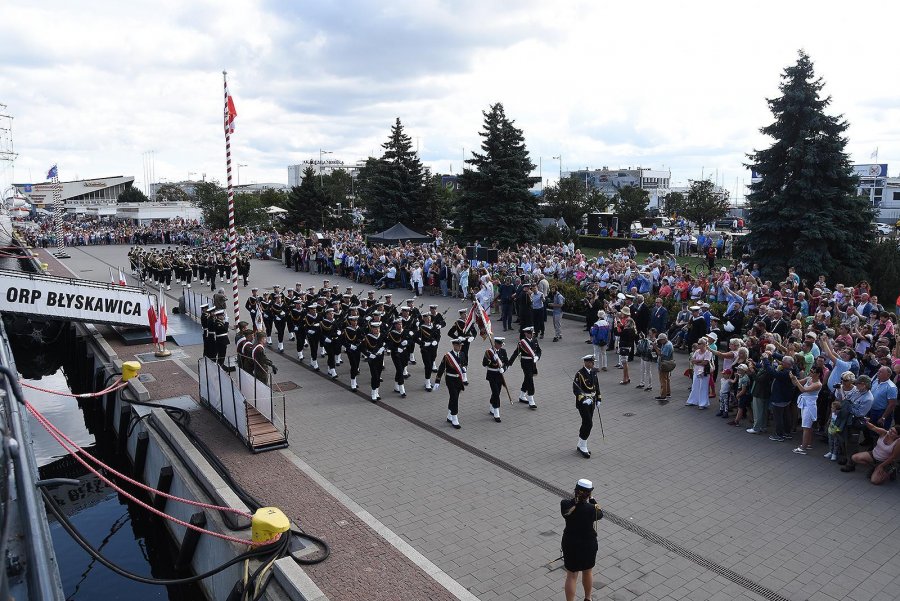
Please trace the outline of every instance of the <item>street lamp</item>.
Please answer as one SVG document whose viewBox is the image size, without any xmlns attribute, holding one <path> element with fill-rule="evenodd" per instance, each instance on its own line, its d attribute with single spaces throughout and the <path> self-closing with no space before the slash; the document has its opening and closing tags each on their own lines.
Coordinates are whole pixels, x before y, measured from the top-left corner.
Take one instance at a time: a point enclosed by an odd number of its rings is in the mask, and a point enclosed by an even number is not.
<svg viewBox="0 0 900 601">
<path fill-rule="evenodd" d="M 237 166 L 236 172 L 237 178 L 237 186 L 240 186 L 240 168 L 248 166 L 247 164 L 242 164 L 238 163 Z"/>
<path fill-rule="evenodd" d="M 323 155 L 328 154 L 333 154 L 333 151 L 325 151 L 321 149 L 320 150 L 319 172 L 320 178 L 320 188 L 323 187 Z"/>
<path fill-rule="evenodd" d="M 562 176 L 562 158 L 560 154 L 559 156 L 555 156 L 551 158 L 554 160 L 559 160 L 559 178 L 561 182 Z"/>
</svg>

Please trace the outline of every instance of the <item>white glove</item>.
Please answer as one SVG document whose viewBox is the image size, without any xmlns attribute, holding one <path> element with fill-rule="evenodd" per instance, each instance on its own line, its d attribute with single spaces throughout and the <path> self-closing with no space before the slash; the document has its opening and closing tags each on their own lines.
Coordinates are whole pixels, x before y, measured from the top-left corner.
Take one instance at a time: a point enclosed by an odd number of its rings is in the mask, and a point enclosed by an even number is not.
<svg viewBox="0 0 900 601">
<path fill-rule="evenodd" d="M 438 390 L 440 386 L 440 383 L 435 383 L 432 387 L 433 390 Z"/>
<path fill-rule="evenodd" d="M 408 341 L 405 340 L 401 342 L 401 346 L 404 347 L 406 347 L 408 345 Z"/>
<path fill-rule="evenodd" d="M 592 396 L 585 396 L 581 404 L 588 405 L 592 404 L 594 400 Z"/>
<path fill-rule="evenodd" d="M 375 359 L 376 355 L 371 353 L 370 352 L 369 357 L 370 360 Z"/>
<path fill-rule="evenodd" d="M 534 362 L 539 362 L 539 361 L 541 357 L 536 355 L 534 359 L 536 361 Z"/>
<path fill-rule="evenodd" d="M 330 338 L 326 338 L 324 339 L 325 343 L 330 344 L 332 342 Z"/>
<path fill-rule="evenodd" d="M 355 345 L 350 345 L 350 350 L 353 351 L 357 350 L 357 346 Z"/>
<path fill-rule="evenodd" d="M 342 332 L 341 330 L 337 330 L 336 335 L 339 336 L 340 336 Z"/>
<path fill-rule="evenodd" d="M 468 338 L 467 336 L 467 341 L 471 343 L 474 339 L 474 336 L 469 336 Z"/>
<path fill-rule="evenodd" d="M 308 330 L 308 334 L 313 334 L 313 336 L 316 332 L 317 331 L 313 329 L 309 329 L 311 330 Z"/>
<path fill-rule="evenodd" d="M 438 345 L 438 341 L 434 341 L 430 344 L 433 346 L 437 346 Z"/>
<path fill-rule="evenodd" d="M 382 355 L 385 351 L 385 348 L 383 347 L 379 349 L 377 353 L 378 355 Z"/>
<path fill-rule="evenodd" d="M 499 373 L 503 374 L 504 372 L 505 374 L 505 368 L 501 367 L 500 369 L 499 367 Z"/>
</svg>

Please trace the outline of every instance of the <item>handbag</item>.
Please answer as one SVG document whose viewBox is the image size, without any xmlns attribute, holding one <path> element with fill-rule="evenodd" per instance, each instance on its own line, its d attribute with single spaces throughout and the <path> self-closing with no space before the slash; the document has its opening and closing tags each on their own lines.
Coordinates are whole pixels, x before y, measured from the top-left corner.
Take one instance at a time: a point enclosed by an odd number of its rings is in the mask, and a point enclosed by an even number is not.
<svg viewBox="0 0 900 601">
<path fill-rule="evenodd" d="M 668 359 L 666 360 L 661 360 L 659 364 L 659 371 L 667 373 L 673 371 L 676 366 L 676 362 L 672 359 Z"/>
</svg>

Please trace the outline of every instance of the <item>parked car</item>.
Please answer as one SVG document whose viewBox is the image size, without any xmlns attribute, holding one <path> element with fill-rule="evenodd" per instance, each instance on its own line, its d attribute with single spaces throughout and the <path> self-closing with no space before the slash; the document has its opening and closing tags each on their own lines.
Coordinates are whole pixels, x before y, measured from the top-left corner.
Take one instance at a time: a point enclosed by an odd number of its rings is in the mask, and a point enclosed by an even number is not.
<svg viewBox="0 0 900 601">
<path fill-rule="evenodd" d="M 893 235 L 896 231 L 896 227 L 892 226 L 888 224 L 880 223 L 875 223 L 875 228 L 878 233 L 883 236 L 889 236 Z"/>
</svg>

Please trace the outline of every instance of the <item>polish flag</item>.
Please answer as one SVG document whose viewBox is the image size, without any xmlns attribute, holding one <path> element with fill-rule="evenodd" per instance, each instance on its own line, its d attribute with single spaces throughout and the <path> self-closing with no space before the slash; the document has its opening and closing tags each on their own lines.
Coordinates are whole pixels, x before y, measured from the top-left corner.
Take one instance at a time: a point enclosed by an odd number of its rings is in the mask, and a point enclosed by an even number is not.
<svg viewBox="0 0 900 601">
<path fill-rule="evenodd" d="M 121 286 L 126 286 L 127 282 L 126 278 L 121 269 L 118 270 L 119 275 L 119 279 L 118 284 Z"/>
<path fill-rule="evenodd" d="M 147 315 L 153 343 L 157 343 L 157 331 L 156 327 L 157 323 L 157 315 L 155 310 L 151 299 Z"/>
<path fill-rule="evenodd" d="M 159 296 L 160 302 L 158 321 L 157 319 L 154 338 L 156 343 L 161 344 L 165 343 L 167 336 L 167 327 L 168 321 L 167 316 L 165 296 L 161 288 Z"/>
<path fill-rule="evenodd" d="M 235 122 L 237 114 L 232 96 L 229 93 L 226 97 L 225 114 L 225 126 L 226 130 L 229 134 L 233 134 L 235 130 Z"/>
</svg>

